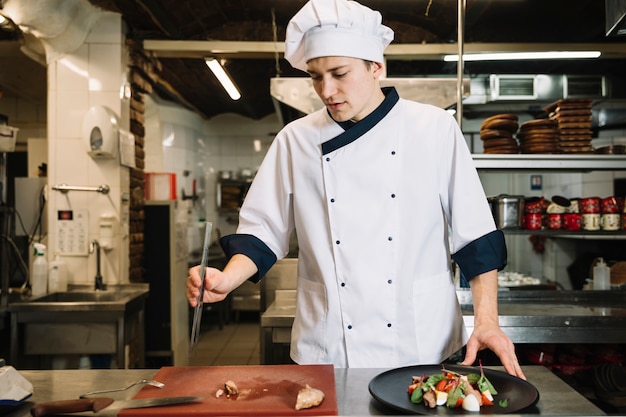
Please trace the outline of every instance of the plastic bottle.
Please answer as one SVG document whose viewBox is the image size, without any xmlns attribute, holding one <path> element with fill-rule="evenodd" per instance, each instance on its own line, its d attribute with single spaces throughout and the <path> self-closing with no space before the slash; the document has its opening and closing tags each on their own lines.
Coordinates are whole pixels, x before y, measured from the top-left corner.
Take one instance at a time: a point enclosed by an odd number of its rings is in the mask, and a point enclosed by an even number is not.
<svg viewBox="0 0 626 417">
<path fill-rule="evenodd" d="M 606 264 L 603 259 L 604 258 L 599 258 L 598 262 L 593 268 L 593 290 L 610 290 L 610 268 Z"/>
<path fill-rule="evenodd" d="M 38 297 L 47 294 L 48 280 L 48 264 L 45 256 L 46 246 L 39 243 L 34 243 L 34 252 L 35 260 L 33 263 L 31 270 L 31 281 L 32 297 Z"/>
<path fill-rule="evenodd" d="M 67 291 L 68 285 L 67 273 L 66 266 L 65 262 L 61 260 L 58 254 L 55 257 L 54 261 L 51 262 L 48 273 L 48 290 L 50 293 L 59 292 L 63 292 Z"/>
</svg>

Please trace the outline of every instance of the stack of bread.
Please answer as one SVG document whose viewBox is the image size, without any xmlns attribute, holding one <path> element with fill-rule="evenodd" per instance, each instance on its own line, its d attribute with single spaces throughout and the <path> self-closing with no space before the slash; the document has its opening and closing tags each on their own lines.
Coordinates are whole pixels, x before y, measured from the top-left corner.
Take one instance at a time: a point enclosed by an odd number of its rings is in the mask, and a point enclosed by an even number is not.
<svg viewBox="0 0 626 417">
<path fill-rule="evenodd" d="M 521 153 L 528 154 L 551 154 L 560 153 L 559 140 L 559 130 L 557 121 L 547 118 L 529 120 L 521 124 L 517 137 L 520 143 Z"/>
<path fill-rule="evenodd" d="M 480 137 L 483 142 L 484 154 L 518 154 L 520 149 L 517 141 L 514 136 L 518 129 L 518 117 L 514 114 L 499 114 L 490 117 L 484 120 L 481 125 L 480 133 Z"/>
<path fill-rule="evenodd" d="M 559 138 L 559 144 L 562 153 L 588 153 L 592 152 L 591 139 L 592 141 L 592 109 L 591 111 L 592 100 L 581 98 L 579 99 L 563 99 L 551 104 L 544 109 L 549 115 L 550 119 L 555 120 L 558 124 L 560 137 Z"/>
</svg>

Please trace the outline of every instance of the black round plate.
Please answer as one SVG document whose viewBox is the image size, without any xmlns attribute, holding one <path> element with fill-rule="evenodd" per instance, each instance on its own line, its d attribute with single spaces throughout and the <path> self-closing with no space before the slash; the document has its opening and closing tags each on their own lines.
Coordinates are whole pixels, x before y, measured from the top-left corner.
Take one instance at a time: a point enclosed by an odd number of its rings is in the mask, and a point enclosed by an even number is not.
<svg viewBox="0 0 626 417">
<path fill-rule="evenodd" d="M 406 390 L 412 381 L 413 376 L 433 375 L 442 372 L 443 365 L 422 365 L 399 368 L 383 372 L 372 379 L 369 384 L 370 394 L 381 403 L 398 411 L 409 414 L 436 415 L 497 414 L 514 413 L 536 404 L 539 398 L 539 394 L 536 388 L 528 382 L 504 372 L 483 368 L 486 376 L 498 392 L 494 397 L 494 404 L 490 406 L 483 406 L 479 413 L 466 411 L 461 408 L 449 408 L 445 406 L 439 406 L 432 409 L 421 404 L 413 404 Z M 480 373 L 480 368 L 445 364 L 445 368 L 461 374 Z M 508 400 L 508 406 L 504 408 L 499 405 L 500 400 Z"/>
</svg>

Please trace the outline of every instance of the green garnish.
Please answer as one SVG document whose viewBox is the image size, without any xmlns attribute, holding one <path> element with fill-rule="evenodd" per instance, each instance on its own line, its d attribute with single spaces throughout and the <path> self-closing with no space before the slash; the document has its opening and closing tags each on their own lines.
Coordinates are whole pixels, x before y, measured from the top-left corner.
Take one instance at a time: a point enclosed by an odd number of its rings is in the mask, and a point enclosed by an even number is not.
<svg viewBox="0 0 626 417">
<path fill-rule="evenodd" d="M 508 398 L 506 399 L 500 400 L 498 403 L 498 404 L 501 408 L 505 408 L 508 407 Z"/>
<path fill-rule="evenodd" d="M 479 362 L 480 366 L 480 370 L 481 374 L 479 379 L 477 382 L 478 387 L 481 393 L 482 392 L 488 391 L 493 395 L 497 395 L 498 393 L 494 386 L 491 383 L 486 377 L 484 374 L 484 371 L 482 366 L 482 362 L 481 361 Z"/>
<path fill-rule="evenodd" d="M 421 386 L 416 387 L 412 393 L 410 399 L 412 403 L 419 403 L 422 401 L 423 395 L 422 384 L 419 385 Z"/>
</svg>

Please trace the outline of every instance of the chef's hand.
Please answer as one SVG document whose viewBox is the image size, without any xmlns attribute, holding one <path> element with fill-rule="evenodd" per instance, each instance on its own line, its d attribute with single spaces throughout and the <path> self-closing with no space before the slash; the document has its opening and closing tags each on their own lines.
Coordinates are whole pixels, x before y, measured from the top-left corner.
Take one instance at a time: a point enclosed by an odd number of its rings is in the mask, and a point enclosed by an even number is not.
<svg viewBox="0 0 626 417">
<path fill-rule="evenodd" d="M 255 263 L 244 255 L 236 254 L 230 260 L 223 271 L 210 267 L 206 268 L 205 275 L 203 302 L 212 303 L 224 300 L 228 294 L 256 273 L 258 270 Z M 191 307 L 197 306 L 197 299 L 199 295 L 199 288 L 201 283 L 200 274 L 200 266 L 196 266 L 189 269 L 189 274 L 186 280 L 186 296 Z"/>
<path fill-rule="evenodd" d="M 203 298 L 203 302 L 211 303 L 221 301 L 226 297 L 229 292 L 228 290 L 224 288 L 227 280 L 223 272 L 215 268 L 207 267 L 205 273 L 205 284 Z M 189 274 L 186 280 L 186 296 L 191 307 L 196 307 L 200 290 L 199 289 L 201 283 L 200 272 L 201 265 L 198 265 L 189 269 Z"/>
<path fill-rule="evenodd" d="M 497 323 L 485 324 L 475 325 L 474 330 L 467 343 L 466 348 L 466 354 L 464 360 L 460 365 L 469 366 L 473 365 L 476 360 L 478 351 L 488 348 L 496 354 L 500 360 L 506 372 L 525 380 L 527 380 L 519 364 L 515 351 L 515 347 L 510 339 L 500 328 Z"/>
</svg>

